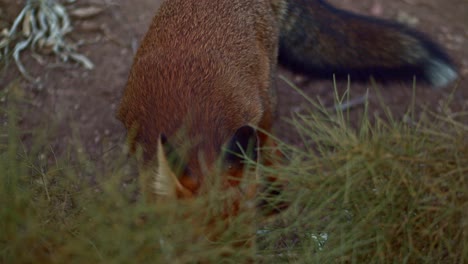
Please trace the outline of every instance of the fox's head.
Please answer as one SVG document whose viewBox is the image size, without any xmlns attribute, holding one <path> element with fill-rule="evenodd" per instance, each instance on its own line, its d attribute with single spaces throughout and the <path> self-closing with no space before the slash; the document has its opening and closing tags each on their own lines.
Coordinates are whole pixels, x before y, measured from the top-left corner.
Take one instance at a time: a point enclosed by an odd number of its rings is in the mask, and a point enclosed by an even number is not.
<svg viewBox="0 0 468 264">
<path fill-rule="evenodd" d="M 221 149 L 214 149 L 198 144 L 198 147 L 192 147 L 189 141 L 188 147 L 182 147 L 180 142 L 174 144 L 163 134 L 159 135 L 154 161 L 148 170 L 152 175 L 152 189 L 157 198 L 189 199 L 206 194 L 214 188 L 218 191 L 230 193 L 231 199 L 237 209 L 241 201 L 252 200 L 256 192 L 256 182 L 257 172 L 251 164 L 259 159 L 259 141 L 257 132 L 252 126 L 244 126 L 237 129 L 233 135 L 222 145 Z M 200 144 L 210 140 L 206 139 Z"/>
</svg>

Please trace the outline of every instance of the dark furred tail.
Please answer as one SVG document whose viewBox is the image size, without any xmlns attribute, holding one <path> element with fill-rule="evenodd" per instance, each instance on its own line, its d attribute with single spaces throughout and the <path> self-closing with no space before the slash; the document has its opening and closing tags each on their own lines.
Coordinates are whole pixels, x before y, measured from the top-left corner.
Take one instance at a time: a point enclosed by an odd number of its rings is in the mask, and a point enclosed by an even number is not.
<svg viewBox="0 0 468 264">
<path fill-rule="evenodd" d="M 332 78 L 333 74 L 338 78 L 343 79 L 350 75 L 352 81 L 368 81 L 370 76 L 381 82 L 398 81 L 412 81 L 415 75 L 417 82 L 426 82 L 435 87 L 445 86 L 455 80 L 458 76 L 456 68 L 447 54 L 436 44 L 422 33 L 396 23 L 370 17 L 362 16 L 338 9 L 322 0 L 295 0 L 288 2 L 288 6 L 282 22 L 279 52 L 279 60 L 281 64 L 296 72 L 319 78 Z"/>
</svg>

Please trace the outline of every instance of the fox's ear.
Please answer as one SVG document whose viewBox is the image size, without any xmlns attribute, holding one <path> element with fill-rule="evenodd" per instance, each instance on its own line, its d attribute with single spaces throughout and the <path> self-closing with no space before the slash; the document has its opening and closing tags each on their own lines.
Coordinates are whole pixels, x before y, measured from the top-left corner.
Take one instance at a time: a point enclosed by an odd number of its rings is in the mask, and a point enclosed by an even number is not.
<svg viewBox="0 0 468 264">
<path fill-rule="evenodd" d="M 158 166 L 156 175 L 154 181 L 154 186 L 156 194 L 160 196 L 164 196 L 169 198 L 186 197 L 191 196 L 191 191 L 184 187 L 179 180 L 176 173 L 173 169 L 174 160 L 168 160 L 168 152 L 171 155 L 176 155 L 172 147 L 167 141 L 167 139 L 163 133 L 158 140 L 157 154 L 157 158 Z"/>
<path fill-rule="evenodd" d="M 252 160 L 257 161 L 259 154 L 259 141 L 257 131 L 252 127 L 247 125 L 239 128 L 234 135 L 230 140 L 227 145 L 226 154 L 224 160 L 224 162 L 230 165 L 239 166 L 243 166 L 245 156 Z"/>
</svg>

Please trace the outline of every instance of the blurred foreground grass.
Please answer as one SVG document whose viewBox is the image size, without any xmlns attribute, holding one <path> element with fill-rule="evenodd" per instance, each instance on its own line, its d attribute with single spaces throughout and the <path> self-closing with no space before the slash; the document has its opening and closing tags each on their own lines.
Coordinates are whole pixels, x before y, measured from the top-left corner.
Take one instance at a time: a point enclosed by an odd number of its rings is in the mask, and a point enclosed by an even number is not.
<svg viewBox="0 0 468 264">
<path fill-rule="evenodd" d="M 464 112 L 450 115 L 441 115 L 426 111 L 416 117 L 411 110 L 403 121 L 394 120 L 388 112 L 386 120 L 364 114 L 360 124 L 350 127 L 346 111 L 327 110 L 321 105 L 311 105 L 309 110 L 295 116 L 291 121 L 303 140 L 303 148 L 279 143 L 288 158 L 288 163 L 278 169 L 262 168 L 265 174 L 279 175 L 288 179 L 289 184 L 282 195 L 273 199 L 292 200 L 291 207 L 272 221 L 258 221 L 256 235 L 251 234 L 251 240 L 257 240 L 257 253 L 236 247 L 236 234 L 247 231 L 242 214 L 227 227 L 214 224 L 215 233 L 221 233 L 218 240 L 213 241 L 201 235 L 194 225 L 204 221 L 202 215 L 218 202 L 215 195 L 190 205 L 168 202 L 157 207 L 139 200 L 136 179 L 128 181 L 128 161 L 124 154 L 106 161 L 106 169 L 98 170 L 86 155 L 77 153 L 72 146 L 67 155 L 56 156 L 38 128 L 33 139 L 26 148 L 22 142 L 22 131 L 17 127 L 15 107 L 1 109 L 7 120 L 0 132 L 0 263 L 196 263 L 200 261 L 212 263 L 244 263 L 253 255 L 259 263 L 468 263 L 468 113 Z M 90 184 L 83 175 L 84 170 L 88 176 L 95 174 L 96 183 Z"/>
</svg>

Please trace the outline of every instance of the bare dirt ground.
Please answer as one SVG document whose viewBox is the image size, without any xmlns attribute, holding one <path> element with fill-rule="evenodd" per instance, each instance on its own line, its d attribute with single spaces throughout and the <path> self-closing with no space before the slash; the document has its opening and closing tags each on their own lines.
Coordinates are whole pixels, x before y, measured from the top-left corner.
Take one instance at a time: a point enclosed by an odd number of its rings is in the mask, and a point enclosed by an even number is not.
<svg viewBox="0 0 468 264">
<path fill-rule="evenodd" d="M 29 57 L 26 51 L 22 56 L 24 63 L 33 75 L 42 77 L 40 85 L 30 83 L 22 79 L 15 68 L 11 67 L 0 75 L 0 91 L 15 92 L 23 97 L 21 127 L 25 130 L 36 127 L 50 131 L 51 147 L 59 152 L 64 150 L 78 139 L 84 147 L 84 151 L 97 160 L 108 152 L 120 151 L 125 142 L 125 132 L 122 125 L 114 117 L 127 77 L 134 53 L 161 1 L 153 0 L 81 0 L 67 7 L 97 6 L 105 8 L 101 14 L 85 20 L 75 19 L 73 23 L 75 30 L 68 36 L 72 39 L 85 41 L 78 51 L 88 56 L 95 64 L 95 70 L 89 71 L 74 63 L 62 63 L 53 58 L 45 56 L 47 63 L 42 65 Z M 413 23 L 414 27 L 426 33 L 444 46 L 459 66 L 461 77 L 458 82 L 443 90 L 433 90 L 418 84 L 416 104 L 425 105 L 434 111 L 442 110 L 441 102 L 452 93 L 453 87 L 458 86 L 453 95 L 452 112 L 468 107 L 468 0 L 396 0 L 392 1 L 376 0 L 334 0 L 330 1 L 337 6 L 360 13 L 396 20 Z M 281 120 L 290 117 L 293 112 L 302 110 L 307 104 L 306 100 L 299 95 L 282 80 L 278 80 L 279 98 L 279 120 L 277 124 L 277 133 L 281 139 L 294 143 L 300 142 L 287 123 Z M 312 98 L 319 98 L 328 106 L 333 106 L 333 86 L 331 81 L 313 81 L 304 82 L 302 77 L 293 75 L 282 68 L 279 73 L 294 81 Z M 411 85 L 387 85 L 380 90 L 385 102 L 397 116 L 403 114 L 410 104 L 412 92 Z M 22 1 L 0 0 L 0 26 L 12 21 L 20 10 Z M 370 85 L 351 84 L 351 99 L 363 96 Z M 373 114 L 382 111 L 375 92 L 371 90 L 370 94 L 371 110 Z M 339 82 L 338 87 L 341 92 L 345 90 L 347 83 Z M 358 120 L 360 111 L 353 109 L 353 120 Z"/>
</svg>

